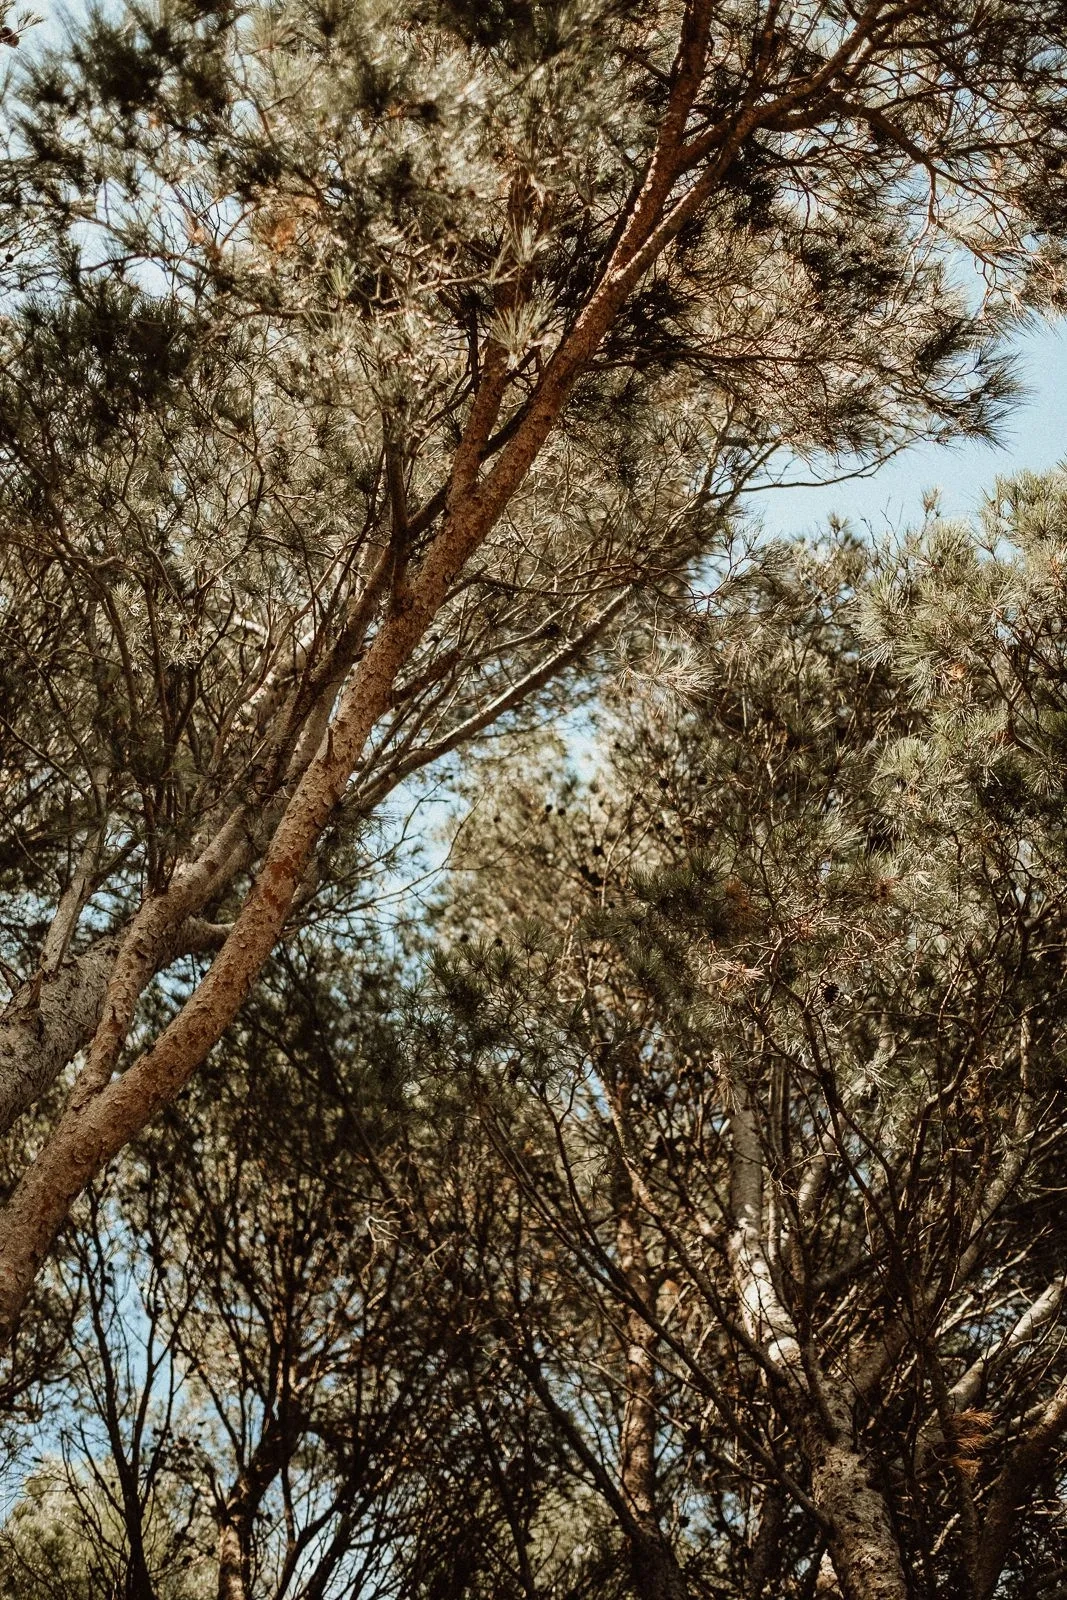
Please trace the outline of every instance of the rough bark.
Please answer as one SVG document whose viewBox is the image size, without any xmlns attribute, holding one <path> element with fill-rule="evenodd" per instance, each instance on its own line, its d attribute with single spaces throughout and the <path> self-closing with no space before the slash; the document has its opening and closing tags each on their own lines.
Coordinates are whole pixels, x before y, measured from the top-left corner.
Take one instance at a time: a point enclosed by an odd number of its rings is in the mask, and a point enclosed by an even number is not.
<svg viewBox="0 0 1067 1600">
<path fill-rule="evenodd" d="M 0 1131 L 7 1131 L 19 1115 L 43 1095 L 67 1065 L 92 1039 L 100 1022 L 106 989 L 119 945 L 118 937 L 100 938 L 78 957 L 64 960 L 55 971 L 39 973 L 16 993 L 0 1016 Z"/>
<path fill-rule="evenodd" d="M 220 1528 L 217 1551 L 218 1569 L 217 1600 L 248 1600 L 249 1567 L 246 1555 L 246 1542 L 236 1521 L 231 1519 L 223 1522 Z"/>
<path fill-rule="evenodd" d="M 820 1398 L 825 1415 L 813 1414 L 799 1427 L 811 1477 L 811 1497 L 828 1524 L 830 1557 L 845 1600 L 905 1600 L 909 1592 L 899 1553 L 899 1545 L 884 1498 L 875 1480 L 872 1463 L 857 1435 L 850 1405 L 843 1388 L 825 1384 Z"/>
</svg>

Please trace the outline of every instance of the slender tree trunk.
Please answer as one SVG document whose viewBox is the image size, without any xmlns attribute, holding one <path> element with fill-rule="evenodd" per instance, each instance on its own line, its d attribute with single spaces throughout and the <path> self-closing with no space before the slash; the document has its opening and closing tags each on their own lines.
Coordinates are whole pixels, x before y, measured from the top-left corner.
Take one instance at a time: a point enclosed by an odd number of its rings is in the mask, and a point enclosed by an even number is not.
<svg viewBox="0 0 1067 1600">
<path fill-rule="evenodd" d="M 132 1521 L 127 1515 L 127 1530 L 130 1543 L 130 1554 L 124 1584 L 124 1600 L 157 1600 L 156 1592 L 148 1566 L 138 1512 L 137 1518 Z"/>
<path fill-rule="evenodd" d="M 783 1494 L 772 1484 L 764 1492 L 757 1531 L 746 1576 L 745 1600 L 761 1600 L 775 1572 L 778 1560 L 784 1509 Z"/>
<path fill-rule="evenodd" d="M 631 1305 L 625 1318 L 627 1394 L 620 1441 L 620 1472 L 622 1493 L 632 1514 L 634 1526 L 629 1538 L 632 1579 L 639 1600 L 689 1600 L 687 1587 L 668 1538 L 663 1534 L 656 1503 L 656 1439 L 658 1427 L 653 1333 L 639 1310 Z M 647 1258 L 634 1213 L 632 1193 L 625 1193 L 620 1205 L 617 1235 L 621 1268 L 634 1295 L 645 1305 L 651 1302 L 652 1288 Z M 621 1177 L 620 1190 L 628 1191 L 628 1179 Z"/>
</svg>

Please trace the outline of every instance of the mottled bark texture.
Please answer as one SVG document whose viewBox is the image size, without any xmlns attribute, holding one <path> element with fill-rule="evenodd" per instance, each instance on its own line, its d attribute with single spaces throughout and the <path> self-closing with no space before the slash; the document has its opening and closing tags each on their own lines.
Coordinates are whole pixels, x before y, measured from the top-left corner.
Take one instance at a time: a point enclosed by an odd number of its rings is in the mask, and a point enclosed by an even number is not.
<svg viewBox="0 0 1067 1600">
<path fill-rule="evenodd" d="M 875 1480 L 872 1461 L 860 1442 L 845 1389 L 828 1382 L 822 1386 L 822 1415 L 812 1414 L 798 1426 L 811 1478 L 812 1500 L 827 1522 L 830 1557 L 845 1600 L 906 1600 L 909 1591 L 900 1557 L 899 1546 L 884 1497 Z"/>
<path fill-rule="evenodd" d="M 0 1016 L 0 1129 L 6 1129 L 50 1088 L 66 1065 L 91 1042 L 100 1022 L 105 995 L 120 943 L 116 936 L 98 940 L 78 957 L 65 959 L 55 971 L 39 973 L 18 991 Z"/>
</svg>

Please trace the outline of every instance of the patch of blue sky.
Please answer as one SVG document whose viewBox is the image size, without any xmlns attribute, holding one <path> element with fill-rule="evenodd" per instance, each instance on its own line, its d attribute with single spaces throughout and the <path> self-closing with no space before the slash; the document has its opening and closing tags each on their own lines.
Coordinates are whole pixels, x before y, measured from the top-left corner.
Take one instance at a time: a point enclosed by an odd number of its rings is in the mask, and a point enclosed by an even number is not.
<svg viewBox="0 0 1067 1600">
<path fill-rule="evenodd" d="M 747 510 L 761 519 L 766 535 L 797 536 L 818 533 L 834 515 L 847 520 L 857 530 L 878 538 L 921 523 L 925 498 L 937 490 L 942 516 L 973 518 L 997 480 L 1023 471 L 1044 472 L 1058 467 L 1067 457 L 1067 321 L 1058 320 L 1033 324 L 1012 341 L 1017 377 L 1023 390 L 1019 400 L 1007 410 L 995 442 L 963 439 L 945 444 L 922 442 L 910 446 L 866 475 L 839 482 L 808 486 L 759 488 L 743 498 Z M 800 467 L 788 474 L 791 484 L 806 476 Z"/>
</svg>

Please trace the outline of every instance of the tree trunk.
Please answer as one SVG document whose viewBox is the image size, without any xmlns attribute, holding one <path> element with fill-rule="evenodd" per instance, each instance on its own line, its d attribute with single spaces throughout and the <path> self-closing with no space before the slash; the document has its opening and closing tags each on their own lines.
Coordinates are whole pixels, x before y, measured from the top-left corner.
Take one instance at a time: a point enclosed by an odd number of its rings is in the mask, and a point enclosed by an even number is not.
<svg viewBox="0 0 1067 1600">
<path fill-rule="evenodd" d="M 268 1489 L 290 1458 L 297 1442 L 300 1420 L 290 1418 L 292 1426 L 286 1426 L 275 1416 L 268 1423 L 246 1466 L 240 1471 L 230 1493 L 218 1510 L 219 1532 L 217 1547 L 218 1577 L 217 1600 L 250 1600 L 252 1538 L 256 1514 Z"/>
<path fill-rule="evenodd" d="M 829 1554 L 845 1600 L 908 1600 L 908 1589 L 887 1504 L 873 1480 L 871 1464 L 857 1437 L 847 1388 L 805 1363 L 792 1313 L 778 1292 L 766 1240 L 764 1159 L 755 1112 L 746 1084 L 733 1082 L 731 1202 L 734 1226 L 729 1253 L 746 1329 L 780 1375 L 787 1408 L 810 1472 L 812 1500 L 828 1524 Z"/>
<path fill-rule="evenodd" d="M 64 961 L 53 973 L 42 972 L 17 992 L 0 1014 L 0 1132 L 7 1132 L 19 1115 L 44 1094 L 75 1055 L 90 1042 L 98 1026 L 109 979 L 119 945 L 117 937 L 100 938 L 76 958 Z"/>
<path fill-rule="evenodd" d="M 156 1593 L 148 1566 L 139 1521 L 134 1529 L 128 1525 L 131 1549 L 123 1589 L 124 1600 L 157 1600 Z"/>
<path fill-rule="evenodd" d="M 507 381 L 507 351 L 489 338 L 481 373 L 436 519 L 441 523 L 412 572 L 397 574 L 387 612 L 338 699 L 322 742 L 294 785 L 249 891 L 208 973 L 153 1043 L 118 1079 L 112 1075 L 139 996 L 136 962 L 114 1017 L 105 1012 L 92 1048 L 98 1058 L 74 1090 L 66 1111 L 0 1212 L 0 1344 L 9 1342 L 37 1271 L 76 1197 L 86 1185 L 180 1090 L 230 1025 L 279 938 L 315 846 L 347 786 L 374 726 L 392 703 L 395 683 L 466 565 L 503 516 L 628 297 L 659 256 L 717 189 L 737 150 L 758 124 L 762 112 L 755 107 L 706 135 L 707 148 L 685 144 L 686 126 L 703 78 L 713 13 L 712 0 L 692 0 L 685 6 L 667 105 L 648 167 L 602 275 L 566 335 L 549 358 L 515 429 L 483 472 Z M 188 916 L 204 904 L 203 884 L 216 872 L 205 856 L 193 869 L 200 890 L 182 910 Z M 692 160 L 708 163 L 678 193 L 678 181 Z"/>
<path fill-rule="evenodd" d="M 632 1578 L 639 1600 L 688 1600 L 688 1590 L 670 1543 L 662 1531 L 656 1504 L 656 1472 L 655 1449 L 658 1424 L 654 1354 L 654 1336 L 639 1309 L 629 1306 L 625 1318 L 627 1394 L 620 1440 L 620 1484 L 634 1523 L 629 1539 Z M 632 1292 L 644 1304 L 650 1304 L 652 1291 L 647 1258 L 633 1210 L 633 1194 L 626 1193 L 620 1204 L 618 1228 L 619 1263 Z M 621 1177 L 619 1190 L 629 1190 L 628 1179 Z"/>
<path fill-rule="evenodd" d="M 249 1520 L 246 1507 L 234 1506 L 232 1502 L 227 1504 L 225 1516 L 221 1523 L 217 1548 L 218 1572 L 217 1600 L 249 1600 L 250 1563 L 249 1554 Z"/>
<path fill-rule="evenodd" d="M 829 1415 L 829 1428 L 821 1416 L 810 1415 L 800 1428 L 802 1444 L 811 1476 L 811 1498 L 829 1524 L 829 1554 L 845 1600 L 908 1600 L 909 1588 L 900 1557 L 899 1546 L 884 1497 L 873 1479 L 872 1463 L 856 1436 L 851 1410 L 844 1395 L 824 1383 L 823 1403 Z"/>
<path fill-rule="evenodd" d="M 784 1515 L 783 1495 L 777 1486 L 771 1485 L 763 1494 L 759 1523 L 747 1569 L 745 1590 L 746 1600 L 762 1600 L 768 1584 L 772 1581 L 778 1561 Z"/>
</svg>

